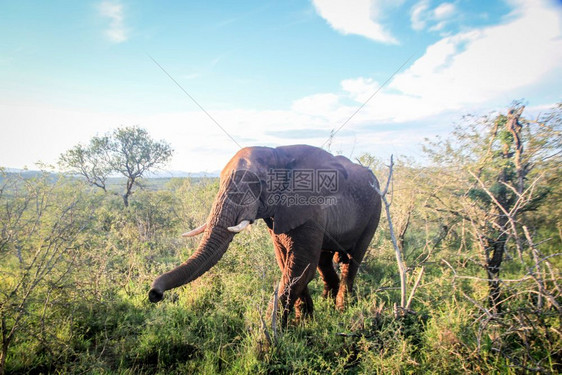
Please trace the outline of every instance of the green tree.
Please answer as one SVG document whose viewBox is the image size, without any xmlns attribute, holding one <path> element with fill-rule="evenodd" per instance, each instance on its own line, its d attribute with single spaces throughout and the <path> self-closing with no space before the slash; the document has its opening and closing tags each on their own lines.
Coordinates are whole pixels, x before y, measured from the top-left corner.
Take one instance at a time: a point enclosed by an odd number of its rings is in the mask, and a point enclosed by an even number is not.
<svg viewBox="0 0 562 375">
<path fill-rule="evenodd" d="M 117 128 L 110 134 L 93 137 L 88 145 L 77 145 L 60 156 L 59 165 L 65 170 L 82 175 L 88 183 L 108 192 L 107 179 L 113 174 L 118 174 L 127 179 L 122 196 L 125 207 L 129 206 L 129 198 L 133 193 L 135 187 L 139 185 L 139 181 L 147 172 L 164 166 L 172 156 L 173 151 L 170 145 L 165 141 L 156 141 L 151 138 L 146 130 L 138 127 Z"/>
<path fill-rule="evenodd" d="M 54 183 L 48 180 L 50 176 L 46 173 L 36 178 L 25 179 L 17 175 L 6 177 L 0 186 L 0 258 L 0 374 L 4 374 L 9 349 L 17 339 L 32 337 L 47 348 L 52 347 L 58 336 L 53 332 L 57 326 L 54 305 L 59 302 L 76 287 L 72 280 L 80 248 L 85 240 L 83 235 L 91 221 L 91 213 L 95 206 L 84 199 L 83 190 L 80 186 L 67 185 L 62 179 Z"/>
<path fill-rule="evenodd" d="M 433 207 L 440 212 L 455 216 L 470 224 L 474 242 L 481 251 L 489 282 L 489 299 L 491 307 L 500 309 L 501 298 L 499 275 L 506 251 L 511 250 L 523 262 L 523 253 L 531 254 L 532 240 L 524 237 L 532 223 L 526 213 L 536 210 L 549 196 L 553 187 L 544 176 L 560 175 L 562 145 L 560 135 L 560 105 L 548 116 L 533 121 L 523 117 L 524 106 L 516 103 L 507 113 L 478 119 L 468 116 L 455 129 L 451 138 L 430 143 L 425 150 L 439 167 L 441 187 L 432 202 Z"/>
</svg>

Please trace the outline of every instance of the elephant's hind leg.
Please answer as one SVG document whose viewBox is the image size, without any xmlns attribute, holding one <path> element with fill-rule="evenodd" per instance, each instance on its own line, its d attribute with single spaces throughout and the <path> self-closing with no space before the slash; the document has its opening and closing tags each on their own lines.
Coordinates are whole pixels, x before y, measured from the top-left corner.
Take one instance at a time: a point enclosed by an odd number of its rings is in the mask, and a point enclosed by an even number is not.
<svg viewBox="0 0 562 375">
<path fill-rule="evenodd" d="M 338 254 L 340 255 L 339 259 L 341 275 L 341 279 L 338 292 L 336 299 L 336 308 L 339 310 L 343 310 L 349 295 L 352 294 L 353 290 L 354 281 L 363 258 L 374 233 L 376 226 L 366 229 L 352 250 L 345 256 L 342 254 Z"/>
<path fill-rule="evenodd" d="M 338 293 L 339 285 L 340 281 L 336 271 L 335 270 L 333 264 L 333 252 L 323 251 L 320 256 L 320 258 L 318 266 L 318 270 L 321 276 L 324 283 L 324 289 L 322 295 L 324 298 L 331 297 L 335 299 Z"/>
<path fill-rule="evenodd" d="M 341 276 L 341 280 L 338 292 L 336 299 L 336 308 L 339 310 L 343 310 L 345 306 L 349 294 L 351 294 L 353 290 L 353 283 L 359 267 L 359 262 L 351 258 L 349 262 L 340 264 Z"/>
</svg>

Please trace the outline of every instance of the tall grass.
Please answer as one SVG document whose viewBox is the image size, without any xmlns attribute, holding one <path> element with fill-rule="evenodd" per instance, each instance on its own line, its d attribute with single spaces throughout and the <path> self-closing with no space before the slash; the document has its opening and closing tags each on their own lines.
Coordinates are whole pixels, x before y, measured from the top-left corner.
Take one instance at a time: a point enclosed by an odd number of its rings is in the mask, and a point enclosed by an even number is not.
<svg viewBox="0 0 562 375">
<path fill-rule="evenodd" d="M 310 285 L 314 303 L 314 319 L 293 323 L 285 330 L 278 329 L 275 341 L 269 340 L 273 332 L 267 311 L 275 285 L 280 277 L 265 224 L 258 222 L 249 230 L 238 235 L 221 261 L 202 277 L 188 285 L 168 292 L 160 304 L 149 304 L 146 293 L 153 278 L 186 259 L 196 247 L 197 240 L 179 238 L 179 234 L 205 218 L 217 187 L 216 183 L 176 180 L 161 190 L 136 193 L 128 209 L 123 210 L 118 199 L 97 196 L 83 186 L 86 199 L 97 199 L 90 224 L 84 231 L 73 260 L 74 267 L 60 287 L 61 295 L 44 305 L 31 306 L 28 311 L 29 323 L 9 347 L 6 372 L 16 374 L 39 373 L 200 374 L 290 374 L 521 373 L 530 364 L 521 364 L 519 352 L 528 351 L 547 371 L 560 371 L 560 319 L 554 315 L 540 318 L 545 323 L 523 342 L 518 332 L 507 332 L 502 322 L 491 321 L 484 327 L 481 318 L 482 312 L 470 299 L 485 304 L 487 284 L 476 280 L 453 280 L 451 270 L 438 259 L 443 258 L 466 275 L 480 275 L 471 261 L 477 255 L 468 248 L 459 253 L 455 236 L 449 237 L 438 247 L 436 260 L 429 265 L 412 306 L 415 313 L 397 317 L 391 307 L 399 298 L 399 283 L 393 250 L 387 238 L 387 228 L 382 225 L 372 242 L 357 279 L 355 297 L 343 312 L 336 311 L 333 301 L 321 298 L 322 284 L 318 277 Z M 420 253 L 427 233 L 413 232 L 406 238 L 407 260 L 411 263 Z M 518 277 L 526 271 L 514 265 L 506 268 L 506 277 Z M 516 305 L 505 313 L 505 319 L 517 319 Z M 10 273 L 15 264 L 3 263 L 2 274 Z M 498 354 L 498 345 L 514 359 Z M 46 308 L 50 319 L 45 319 Z"/>
</svg>

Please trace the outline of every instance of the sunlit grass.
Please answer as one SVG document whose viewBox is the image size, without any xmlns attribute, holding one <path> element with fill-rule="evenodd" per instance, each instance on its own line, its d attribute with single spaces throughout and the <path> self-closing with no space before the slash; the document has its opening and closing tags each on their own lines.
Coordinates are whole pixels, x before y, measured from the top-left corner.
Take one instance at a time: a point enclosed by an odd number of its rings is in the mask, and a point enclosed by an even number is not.
<svg viewBox="0 0 562 375">
<path fill-rule="evenodd" d="M 485 277 L 482 268 L 476 264 L 477 254 L 469 251 L 460 252 L 454 240 L 439 248 L 435 261 L 427 264 L 424 277 L 411 307 L 416 313 L 397 318 L 393 306 L 399 299 L 399 280 L 393 253 L 384 222 L 368 251 L 357 278 L 355 295 L 343 312 L 336 311 L 333 300 L 321 298 L 322 283 L 318 276 L 309 285 L 314 304 L 314 318 L 293 323 L 285 330 L 272 327 L 268 309 L 275 285 L 281 276 L 264 223 L 259 222 L 249 230 L 237 236 L 220 262 L 203 276 L 188 285 L 166 292 L 164 300 L 156 305 L 148 302 L 147 291 L 154 277 L 185 260 L 197 247 L 197 240 L 179 238 L 187 221 L 200 222 L 216 190 L 216 185 L 210 184 L 203 188 L 188 182 L 178 186 L 177 180 L 170 190 L 144 192 L 133 199 L 128 210 L 118 210 L 119 201 L 109 196 L 97 205 L 91 215 L 90 226 L 83 228 L 67 281 L 41 289 L 29 309 L 27 324 L 12 344 L 7 361 L 7 371 L 14 374 L 35 373 L 206 374 L 293 374 L 516 373 L 512 364 L 493 350 L 500 344 L 515 354 L 526 349 L 516 333 L 507 335 L 502 327 L 492 321 L 486 326 L 480 325 L 481 312 L 465 295 L 484 305 L 487 297 L 487 283 L 473 279 L 453 281 L 451 270 L 437 259 L 444 259 L 468 276 Z M 545 339 L 546 335 L 556 335 L 556 330 L 538 331 L 533 340 L 533 354 L 546 368 L 557 369 L 553 342 Z M 417 244 L 423 243 L 425 233 L 413 233 L 406 243 L 410 252 L 406 259 L 411 265 L 421 252 Z M 11 272 L 18 267 L 17 256 L 4 256 L 2 283 L 13 285 L 15 280 Z M 507 261 L 503 276 L 516 279 L 526 272 L 526 267 Z M 545 317 L 545 327 L 555 327 L 559 322 L 554 315 Z M 188 189 L 204 193 L 205 203 L 195 199 Z"/>
</svg>

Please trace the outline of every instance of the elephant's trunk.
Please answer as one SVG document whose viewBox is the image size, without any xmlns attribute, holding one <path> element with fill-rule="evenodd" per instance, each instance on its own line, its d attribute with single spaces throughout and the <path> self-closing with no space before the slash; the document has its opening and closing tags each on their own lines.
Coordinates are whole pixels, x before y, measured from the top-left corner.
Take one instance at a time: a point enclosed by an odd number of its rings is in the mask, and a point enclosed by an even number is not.
<svg viewBox="0 0 562 375">
<path fill-rule="evenodd" d="M 216 205 L 214 215 L 211 216 L 207 226 L 207 230 L 204 235 L 196 252 L 188 259 L 184 263 L 172 270 L 159 276 L 153 283 L 149 295 L 150 302 L 159 302 L 163 297 L 164 291 L 181 286 L 198 278 L 207 271 L 219 261 L 226 251 L 235 234 L 228 230 L 227 227 L 233 220 L 230 215 L 225 214 L 223 207 Z M 223 211 L 218 213 L 215 211 Z"/>
</svg>

